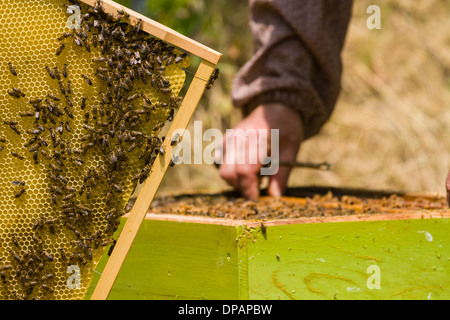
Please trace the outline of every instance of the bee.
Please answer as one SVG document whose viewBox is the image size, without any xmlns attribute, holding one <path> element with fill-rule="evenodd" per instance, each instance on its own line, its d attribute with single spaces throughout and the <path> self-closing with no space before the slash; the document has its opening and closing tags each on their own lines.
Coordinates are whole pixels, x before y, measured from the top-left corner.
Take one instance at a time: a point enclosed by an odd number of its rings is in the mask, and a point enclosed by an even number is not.
<svg viewBox="0 0 450 320">
<path fill-rule="evenodd" d="M 262 223 L 264 222 L 261 222 L 260 226 L 262 234 L 265 235 L 267 231 L 267 227 Z"/>
<path fill-rule="evenodd" d="M 5 125 L 14 126 L 18 124 L 18 123 L 17 121 L 6 120 L 3 122 Z"/>
<path fill-rule="evenodd" d="M 34 164 L 38 164 L 39 162 L 39 155 L 38 151 L 34 151 L 33 154 L 33 156 Z"/>
<path fill-rule="evenodd" d="M 113 194 L 112 192 L 108 192 L 106 195 L 105 200 L 105 202 L 108 206 L 109 204 L 112 199 Z"/>
<path fill-rule="evenodd" d="M 42 218 L 38 218 L 34 223 L 32 229 L 35 230 L 38 228 L 42 229 L 44 225 L 44 220 L 43 222 Z"/>
<path fill-rule="evenodd" d="M 23 284 L 25 285 L 23 286 L 28 287 L 33 287 L 37 285 L 37 281 L 29 281 Z"/>
<path fill-rule="evenodd" d="M 36 124 L 38 130 L 42 132 L 45 132 L 45 128 L 41 125 L 40 124 Z"/>
<path fill-rule="evenodd" d="M 20 112 L 19 113 L 20 117 L 30 117 L 35 115 L 35 113 L 31 111 L 22 111 Z"/>
<path fill-rule="evenodd" d="M 210 78 L 209 79 L 206 85 L 206 89 L 210 89 L 214 83 L 218 78 L 220 73 L 220 70 L 217 68 L 215 68 L 212 73 Z"/>
<path fill-rule="evenodd" d="M 8 65 L 11 73 L 15 76 L 17 76 L 17 73 L 14 65 L 10 62 L 9 61 Z"/>
<path fill-rule="evenodd" d="M 136 29 L 136 33 L 139 33 L 141 30 L 143 26 L 143 20 L 140 18 L 139 18 L 136 23 L 135 27 Z"/>
<path fill-rule="evenodd" d="M 65 96 L 66 94 L 66 90 L 62 81 L 59 81 L 59 85 L 61 93 Z"/>
<path fill-rule="evenodd" d="M 68 107 L 69 106 L 65 106 L 64 109 L 65 112 L 69 118 L 74 119 L 74 115 L 73 114 Z"/>
<path fill-rule="evenodd" d="M 90 199 L 91 198 L 91 194 L 92 190 L 91 187 L 86 187 L 86 199 Z"/>
<path fill-rule="evenodd" d="M 48 93 L 47 96 L 49 98 L 55 101 L 60 101 L 60 98 L 53 94 L 52 93 Z"/>
<path fill-rule="evenodd" d="M 44 256 L 47 260 L 52 261 L 54 261 L 54 257 L 50 254 L 45 251 L 42 251 L 40 252 L 42 256 Z"/>
<path fill-rule="evenodd" d="M 21 262 L 22 262 L 22 258 L 15 252 L 16 251 L 10 250 L 10 252 L 16 261 Z"/>
<path fill-rule="evenodd" d="M 86 106 L 86 103 L 87 97 L 82 97 L 81 100 L 82 98 L 81 105 L 81 109 L 84 110 Z"/>
<path fill-rule="evenodd" d="M 116 19 L 121 20 L 121 19 L 125 19 L 125 20 L 129 18 L 130 16 L 127 12 L 122 9 L 118 9 L 117 11 L 118 15 L 117 14 Z"/>
<path fill-rule="evenodd" d="M 58 195 L 62 195 L 63 193 L 61 189 L 59 187 L 55 186 L 51 186 L 51 192 Z"/>
<path fill-rule="evenodd" d="M 85 161 L 80 158 L 74 158 L 73 160 L 75 164 L 78 164 L 76 165 L 82 166 L 84 162 Z"/>
<path fill-rule="evenodd" d="M 78 36 L 74 36 L 74 42 L 80 47 L 84 46 L 83 45 L 83 43 L 82 38 L 81 40 Z"/>
<path fill-rule="evenodd" d="M 70 123 L 67 121 L 64 123 L 66 131 L 71 132 L 71 130 Z"/>
<path fill-rule="evenodd" d="M 175 58 L 174 56 L 170 56 L 167 60 L 166 65 L 167 66 L 171 65 L 173 63 L 175 59 Z"/>
<path fill-rule="evenodd" d="M 65 64 L 63 65 L 62 74 L 65 79 L 66 78 L 68 77 L 67 64 Z"/>
<path fill-rule="evenodd" d="M 62 169 L 54 164 L 50 164 L 50 168 L 54 171 L 58 172 L 62 172 Z"/>
<path fill-rule="evenodd" d="M 174 146 L 180 143 L 182 138 L 181 137 L 179 133 L 176 134 L 176 135 L 171 138 L 171 141 L 170 145 L 173 146 Z"/>
<path fill-rule="evenodd" d="M 15 233 L 14 232 L 11 236 L 13 244 L 18 248 L 20 247 L 18 239 Z"/>
<path fill-rule="evenodd" d="M 15 198 L 18 198 L 22 196 L 26 191 L 23 187 L 22 189 L 15 194 Z"/>
<path fill-rule="evenodd" d="M 91 48 L 88 42 L 86 41 L 88 40 L 83 40 L 84 48 L 85 46 L 86 51 L 90 53 L 91 52 Z"/>
<path fill-rule="evenodd" d="M 55 66 L 54 69 L 54 74 L 57 80 L 61 80 L 60 74 L 59 70 L 57 66 Z"/>
<path fill-rule="evenodd" d="M 61 44 L 59 48 L 58 48 L 56 52 L 56 56 L 58 56 L 62 53 L 65 48 L 65 44 L 63 44 L 65 43 Z"/>
<path fill-rule="evenodd" d="M 59 42 L 60 41 L 61 41 L 65 39 L 73 36 L 73 33 L 67 32 L 66 32 L 62 34 L 57 38 Z"/>
<path fill-rule="evenodd" d="M 27 129 L 27 133 L 31 135 L 36 135 L 36 136 L 41 134 L 42 132 L 41 130 L 37 129 Z"/>
<path fill-rule="evenodd" d="M 86 111 L 84 115 L 85 119 L 84 122 L 87 123 L 88 123 L 90 116 L 90 111 L 88 111 L 90 110 Z"/>
<path fill-rule="evenodd" d="M 75 197 L 75 193 L 71 193 L 73 194 L 69 194 L 65 196 L 64 196 L 62 200 L 64 201 L 68 201 L 74 198 Z"/>
<path fill-rule="evenodd" d="M 172 91 L 172 89 L 170 88 L 160 88 L 159 90 L 164 93 L 171 93 Z"/>
<path fill-rule="evenodd" d="M 64 249 L 62 248 L 60 248 L 60 255 L 63 261 L 67 261 L 67 257 Z"/>
<path fill-rule="evenodd" d="M 48 144 L 45 139 L 40 136 L 37 137 L 37 138 L 39 145 L 46 147 L 48 147 Z M 43 151 L 42 149 L 41 151 Z"/>
<path fill-rule="evenodd" d="M 52 79 L 55 79 L 56 77 L 54 73 L 49 66 L 46 66 L 45 68 L 47 71 L 49 75 Z M 33 104 L 35 104 L 37 100 L 32 101 L 34 102 L 30 101 Z M 39 104 L 41 102 L 40 100 Z"/>
<path fill-rule="evenodd" d="M 92 261 L 93 256 L 92 249 L 90 247 L 86 247 L 88 248 L 85 248 L 85 252 L 86 256 L 89 261 Z"/>
<path fill-rule="evenodd" d="M 34 235 L 33 234 L 32 238 L 35 242 L 36 244 L 41 245 L 43 244 L 42 240 L 36 236 Z"/>
<path fill-rule="evenodd" d="M 20 98 L 25 96 L 25 95 L 20 89 L 16 88 L 12 88 L 12 90 L 9 90 L 7 91 L 9 95 L 15 98 Z"/>
<path fill-rule="evenodd" d="M 92 39 L 92 44 L 94 48 L 97 48 L 98 46 L 98 36 L 97 34 L 93 34 Z"/>
<path fill-rule="evenodd" d="M 45 281 L 53 278 L 56 276 L 52 273 L 48 273 L 50 274 L 47 274 L 41 277 L 41 281 Z"/>
<path fill-rule="evenodd" d="M 105 62 L 106 60 L 106 58 L 104 57 L 94 57 L 93 59 L 92 57 L 92 62 L 97 63 Z"/>
<path fill-rule="evenodd" d="M 128 98 L 124 101 L 129 102 L 133 101 L 140 97 L 142 96 L 138 94 L 133 94 L 135 95 L 132 95 L 128 97 L 126 97 Z"/>
<path fill-rule="evenodd" d="M 92 81 L 87 75 L 83 74 L 82 75 L 82 76 L 85 80 L 87 84 L 91 86 L 93 85 Z"/>
<path fill-rule="evenodd" d="M 12 184 L 16 186 L 25 186 L 25 182 L 23 181 L 13 181 Z"/>
<path fill-rule="evenodd" d="M 6 284 L 7 282 L 7 277 L 4 271 L 2 270 L 0 270 L 0 276 L 3 284 Z"/>
<path fill-rule="evenodd" d="M 117 240 L 113 239 L 111 240 L 113 240 L 112 243 L 112 244 L 108 251 L 108 256 L 112 256 L 111 255 L 114 249 L 117 242 Z"/>
<path fill-rule="evenodd" d="M 11 151 L 11 155 L 21 160 L 25 159 L 24 158 L 23 155 L 22 155 L 19 153 L 13 151 L 12 153 Z"/>
<path fill-rule="evenodd" d="M 54 288 L 51 286 L 47 284 L 41 284 L 41 287 L 45 290 L 51 293 L 54 291 Z"/>
<path fill-rule="evenodd" d="M 67 93 L 70 94 L 72 93 L 71 85 L 71 81 L 69 80 L 68 79 L 67 86 Z M 67 99 L 67 96 L 66 97 Z"/>
<path fill-rule="evenodd" d="M 115 184 L 112 185 L 112 186 L 114 190 L 115 191 L 119 193 L 122 193 L 123 190 L 122 189 L 119 185 Z"/>
<path fill-rule="evenodd" d="M 179 157 L 177 156 L 173 158 L 172 158 L 169 163 L 169 167 L 173 167 L 178 163 L 179 159 Z"/>
</svg>

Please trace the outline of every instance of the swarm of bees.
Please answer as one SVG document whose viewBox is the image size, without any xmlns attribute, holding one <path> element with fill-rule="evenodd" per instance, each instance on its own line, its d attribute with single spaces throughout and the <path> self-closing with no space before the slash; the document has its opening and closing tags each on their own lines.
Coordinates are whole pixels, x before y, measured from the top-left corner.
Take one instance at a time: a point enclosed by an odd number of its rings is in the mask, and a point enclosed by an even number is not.
<svg viewBox="0 0 450 320">
<path fill-rule="evenodd" d="M 112 237 L 119 226 L 124 210 L 122 194 L 131 192 L 127 179 L 136 184 L 145 181 L 158 154 L 165 152 L 162 146 L 164 139 L 157 136 L 167 121 L 172 120 L 176 109 L 181 105 L 181 99 L 173 91 L 170 79 L 165 75 L 168 66 L 180 64 L 188 55 L 141 31 L 144 23 L 139 19 L 132 24 L 130 17 L 124 10 L 118 10 L 116 15 L 106 13 L 100 0 L 93 7 L 82 5 L 76 1 L 69 1 L 85 9 L 81 18 L 81 28 L 61 34 L 57 39 L 58 45 L 54 55 L 60 59 L 71 48 L 83 48 L 87 54 L 95 55 L 92 60 L 96 67 L 91 74 L 81 74 L 82 81 L 88 88 L 93 87 L 93 95 L 82 96 L 79 105 L 73 94 L 72 83 L 80 79 L 74 79 L 70 67 L 66 62 L 62 67 L 47 65 L 43 71 L 59 91 L 45 92 L 39 97 L 29 97 L 19 88 L 12 87 L 7 92 L 15 101 L 21 99 L 26 109 L 19 111 L 17 119 L 32 119 L 33 127 L 27 127 L 15 120 L 4 120 L 3 124 L 26 141 L 21 150 L 12 150 L 8 154 L 21 162 L 29 157 L 34 165 L 45 168 L 48 180 L 48 195 L 52 208 L 52 214 L 43 214 L 34 221 L 31 234 L 27 235 L 33 241 L 25 247 L 15 232 L 10 234 L 10 262 L 0 261 L 0 281 L 6 287 L 13 280 L 21 284 L 21 291 L 9 292 L 9 296 L 18 299 L 51 299 L 55 290 L 55 261 L 67 267 L 71 265 L 88 266 L 98 249 L 111 245 L 110 254 L 115 241 Z M 44 239 L 55 237 L 64 232 L 68 233 L 71 240 L 69 248 L 62 246 L 55 252 L 46 247 Z M 29 187 L 24 180 L 13 181 L 15 199 L 22 202 L 27 196 Z M 103 229 L 94 228 L 99 218 L 90 201 L 101 197 L 105 210 L 101 215 Z M 74 122 L 80 114 L 83 122 L 80 142 L 71 140 Z M 164 98 L 157 102 L 144 93 L 148 87 Z M 9 73 L 20 78 L 20 69 L 8 62 Z M 155 111 L 167 115 L 154 126 L 152 118 Z M 74 172 L 81 174 L 81 185 L 72 180 Z M 142 165 L 137 172 L 131 172 L 132 164 L 138 162 Z M 91 157 L 102 157 L 100 164 L 92 165 Z M 0 136 L 0 151 L 4 149 L 5 138 Z"/>
</svg>

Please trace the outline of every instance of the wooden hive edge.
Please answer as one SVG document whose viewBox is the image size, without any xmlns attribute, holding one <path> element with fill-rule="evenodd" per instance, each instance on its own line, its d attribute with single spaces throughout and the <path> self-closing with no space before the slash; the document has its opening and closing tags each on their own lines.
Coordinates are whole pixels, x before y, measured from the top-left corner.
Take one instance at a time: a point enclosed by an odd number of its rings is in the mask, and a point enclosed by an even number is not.
<svg viewBox="0 0 450 320">
<path fill-rule="evenodd" d="M 325 217 L 304 217 L 289 219 L 282 219 L 278 220 L 274 219 L 270 220 L 241 220 L 221 218 L 215 218 L 199 216 L 191 216 L 175 214 L 158 214 L 150 212 L 145 215 L 145 220 L 168 221 L 183 223 L 192 223 L 209 224 L 229 226 L 236 226 L 259 227 L 262 223 L 266 226 L 275 226 L 282 225 L 303 224 L 326 223 L 348 222 L 367 221 L 407 220 L 420 219 L 437 219 L 450 218 L 450 210 L 445 210 L 443 211 L 424 211 L 422 212 L 406 211 L 402 213 L 385 213 L 366 215 L 356 215 Z M 123 216 L 123 218 L 128 218 L 128 214 Z"/>
<path fill-rule="evenodd" d="M 129 22 L 135 23 L 139 19 L 143 20 L 142 30 L 164 41 L 180 48 L 205 60 L 217 65 L 222 56 L 222 54 L 194 40 L 179 33 L 174 30 L 159 23 L 111 0 L 103 0 L 103 5 L 105 12 L 109 13 L 116 16 L 119 9 L 126 11 L 130 15 Z M 82 0 L 80 1 L 91 6 L 94 6 L 97 0 Z"/>
</svg>

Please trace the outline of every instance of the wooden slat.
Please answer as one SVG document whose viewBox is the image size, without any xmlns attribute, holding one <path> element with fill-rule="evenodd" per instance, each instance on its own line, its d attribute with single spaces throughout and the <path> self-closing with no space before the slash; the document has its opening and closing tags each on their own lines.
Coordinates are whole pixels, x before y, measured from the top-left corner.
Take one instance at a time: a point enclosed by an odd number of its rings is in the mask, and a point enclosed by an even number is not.
<svg viewBox="0 0 450 320">
<path fill-rule="evenodd" d="M 209 217 L 193 216 L 174 214 L 162 214 L 148 213 L 145 218 L 146 220 L 174 221 L 182 223 L 216 224 L 227 226 L 236 226 L 245 225 L 248 227 L 259 227 L 262 221 L 265 226 L 300 224 L 326 223 L 341 222 L 370 221 L 405 220 L 418 219 L 439 219 L 450 218 L 450 210 L 416 212 L 412 210 L 406 211 L 399 213 L 360 214 L 329 217 L 304 217 L 288 219 L 272 220 L 238 220 L 222 218 L 213 218 Z"/>
<path fill-rule="evenodd" d="M 218 63 L 222 55 L 222 54 L 216 51 L 169 28 L 137 12 L 127 8 L 110 0 L 103 0 L 103 6 L 105 11 L 115 16 L 117 15 L 117 10 L 121 9 L 130 14 L 130 19 L 133 24 L 139 19 L 142 19 L 143 23 L 142 29 L 146 32 L 164 41 L 180 48 L 186 51 L 214 64 Z M 80 0 L 89 5 L 94 6 L 97 0 Z"/>
<path fill-rule="evenodd" d="M 163 146 L 166 151 L 163 155 L 159 154 L 152 168 L 149 178 L 145 181 L 125 224 L 111 256 L 93 293 L 91 300 L 106 300 L 112 288 L 123 263 L 129 251 L 142 222 L 146 215 L 156 193 L 159 187 L 171 160 L 172 147 L 170 145 L 170 139 L 165 139 Z M 181 105 L 167 134 L 167 137 L 171 137 L 174 131 L 180 129 L 186 129 L 197 106 L 205 90 L 206 83 L 203 79 L 209 79 L 216 66 L 208 61 L 202 61 Z"/>
</svg>

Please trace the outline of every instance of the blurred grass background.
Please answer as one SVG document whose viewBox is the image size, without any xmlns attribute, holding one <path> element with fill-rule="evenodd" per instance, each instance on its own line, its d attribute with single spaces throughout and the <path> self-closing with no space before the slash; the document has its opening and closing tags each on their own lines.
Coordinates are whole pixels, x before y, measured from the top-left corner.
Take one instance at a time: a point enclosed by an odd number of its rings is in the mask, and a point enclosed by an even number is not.
<svg viewBox="0 0 450 320">
<path fill-rule="evenodd" d="M 341 95 L 333 115 L 318 135 L 303 143 L 298 159 L 302 161 L 328 162 L 334 165 L 331 172 L 320 172 L 303 169 L 294 169 L 289 181 L 289 186 L 326 186 L 412 192 L 427 192 L 444 194 L 445 179 L 450 165 L 450 2 L 446 0 L 393 0 L 377 1 L 355 0 L 352 18 L 343 55 L 344 70 Z M 252 54 L 252 39 L 249 32 L 247 0 L 172 0 L 121 0 L 120 3 L 224 54 L 219 66 L 222 75 L 212 89 L 206 92 L 194 116 L 194 120 L 203 120 L 203 130 L 210 128 L 228 129 L 237 124 L 241 117 L 240 112 L 233 108 L 230 97 L 231 84 L 236 73 Z M 229 189 L 213 166 L 203 165 L 180 165 L 170 169 L 165 177 L 159 193 L 191 193 Z M 366 12 L 367 7 L 374 4 L 381 6 L 382 22 L 381 30 L 370 30 L 365 26 L 369 16 Z"/>
</svg>

